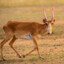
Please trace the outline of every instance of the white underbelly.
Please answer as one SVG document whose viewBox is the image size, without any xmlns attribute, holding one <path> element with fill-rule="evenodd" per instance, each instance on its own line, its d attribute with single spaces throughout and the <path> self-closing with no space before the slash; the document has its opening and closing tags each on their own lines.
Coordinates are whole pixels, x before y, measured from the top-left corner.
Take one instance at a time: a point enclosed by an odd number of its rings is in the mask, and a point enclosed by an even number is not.
<svg viewBox="0 0 64 64">
<path fill-rule="evenodd" d="M 13 34 L 18 38 L 31 38 L 31 34 L 29 32 L 21 31 L 17 31 Z"/>
</svg>

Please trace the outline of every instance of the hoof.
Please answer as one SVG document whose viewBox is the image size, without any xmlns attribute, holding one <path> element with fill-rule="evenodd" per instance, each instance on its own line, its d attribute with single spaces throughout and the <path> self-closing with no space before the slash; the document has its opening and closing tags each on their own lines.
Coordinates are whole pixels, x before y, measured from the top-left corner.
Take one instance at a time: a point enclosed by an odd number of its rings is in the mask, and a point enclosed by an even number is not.
<svg viewBox="0 0 64 64">
<path fill-rule="evenodd" d="M 21 58 L 21 56 L 18 57 Z"/>
<path fill-rule="evenodd" d="M 40 59 L 45 60 L 44 58 L 40 58 Z"/>
<path fill-rule="evenodd" d="M 25 58 L 25 55 L 23 55 L 23 58 Z"/>
<path fill-rule="evenodd" d="M 44 58 L 40 57 L 39 58 L 39 59 L 44 60 L 46 60 Z"/>
<path fill-rule="evenodd" d="M 39 59 L 43 59 L 45 58 L 39 57 Z"/>
<path fill-rule="evenodd" d="M 4 58 L 3 61 L 6 61 Z"/>
</svg>

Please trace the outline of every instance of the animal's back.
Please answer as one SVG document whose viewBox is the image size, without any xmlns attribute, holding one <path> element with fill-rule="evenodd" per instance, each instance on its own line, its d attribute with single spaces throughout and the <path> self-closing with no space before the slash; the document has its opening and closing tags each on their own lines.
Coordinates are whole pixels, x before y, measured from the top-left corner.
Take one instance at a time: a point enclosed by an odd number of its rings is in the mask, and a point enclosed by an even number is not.
<svg viewBox="0 0 64 64">
<path fill-rule="evenodd" d="M 6 25 L 11 31 L 14 35 L 24 35 L 29 33 L 32 34 L 36 33 L 38 28 L 38 24 L 39 25 L 42 23 L 34 22 L 23 22 L 13 21 L 9 21 Z"/>
</svg>

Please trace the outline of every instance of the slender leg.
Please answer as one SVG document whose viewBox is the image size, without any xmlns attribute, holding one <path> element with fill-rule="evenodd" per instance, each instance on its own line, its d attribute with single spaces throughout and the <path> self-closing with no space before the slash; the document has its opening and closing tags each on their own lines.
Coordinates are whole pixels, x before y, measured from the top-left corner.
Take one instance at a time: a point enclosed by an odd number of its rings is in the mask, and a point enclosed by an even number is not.
<svg viewBox="0 0 64 64">
<path fill-rule="evenodd" d="M 23 55 L 23 57 L 27 56 L 35 50 L 37 49 L 35 47 L 34 49 L 30 51 L 30 52 L 25 55 Z"/>
<path fill-rule="evenodd" d="M 15 43 L 16 37 L 14 35 L 12 40 L 11 40 L 9 44 L 11 47 L 16 53 L 19 57 L 20 59 L 21 57 L 20 55 L 15 48 L 13 47 L 14 41 Z"/>
<path fill-rule="evenodd" d="M 33 40 L 36 46 L 37 51 L 39 56 L 39 58 L 41 58 L 38 46 L 37 41 L 38 40 L 34 37 L 33 36 Z"/>
<path fill-rule="evenodd" d="M 3 60 L 5 60 L 3 54 L 3 47 L 5 43 L 10 39 L 8 38 L 9 39 L 4 39 L 1 43 L 1 56 Z"/>
<path fill-rule="evenodd" d="M 35 43 L 36 47 L 28 53 L 25 55 L 22 56 L 24 57 L 28 55 L 37 49 L 39 57 L 40 58 L 41 58 L 40 55 L 38 45 L 36 40 L 33 36 L 34 45 Z"/>
</svg>

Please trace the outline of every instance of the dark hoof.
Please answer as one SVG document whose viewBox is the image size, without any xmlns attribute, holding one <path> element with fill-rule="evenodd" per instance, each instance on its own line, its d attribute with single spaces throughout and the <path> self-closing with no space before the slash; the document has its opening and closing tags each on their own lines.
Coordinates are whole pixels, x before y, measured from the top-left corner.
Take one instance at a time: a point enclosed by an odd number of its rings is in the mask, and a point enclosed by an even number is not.
<svg viewBox="0 0 64 64">
<path fill-rule="evenodd" d="M 42 60 L 46 60 L 44 58 L 40 58 Z"/>
<path fill-rule="evenodd" d="M 23 58 L 25 58 L 25 55 L 23 55 Z"/>
<path fill-rule="evenodd" d="M 44 58 L 40 57 L 38 58 L 44 60 Z"/>
<path fill-rule="evenodd" d="M 21 56 L 18 57 L 21 58 Z"/>
<path fill-rule="evenodd" d="M 4 58 L 3 61 L 6 61 Z"/>
<path fill-rule="evenodd" d="M 45 60 L 45 58 L 40 58 L 40 60 Z"/>
</svg>

